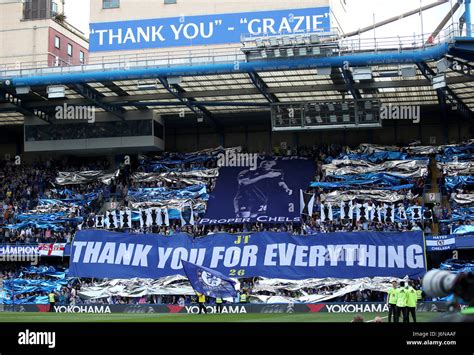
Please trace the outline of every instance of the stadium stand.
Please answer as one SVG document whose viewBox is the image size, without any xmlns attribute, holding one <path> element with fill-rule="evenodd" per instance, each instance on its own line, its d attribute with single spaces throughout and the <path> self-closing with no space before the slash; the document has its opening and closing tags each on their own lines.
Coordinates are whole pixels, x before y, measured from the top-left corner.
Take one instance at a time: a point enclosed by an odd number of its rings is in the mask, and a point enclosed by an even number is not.
<svg viewBox="0 0 474 355">
<path fill-rule="evenodd" d="M 422 230 L 429 235 L 438 223 L 441 232 L 465 233 L 473 222 L 471 209 L 473 202 L 469 195 L 472 143 L 465 144 L 437 147 L 396 148 L 363 144 L 352 150 L 347 146 L 303 147 L 283 152 L 275 151 L 273 157 L 298 154 L 315 162 L 312 182 L 304 194 L 313 196 L 310 215 L 303 215 L 301 223 L 264 224 L 258 223 L 223 224 L 212 226 L 199 225 L 219 177 L 218 155 L 227 150 L 219 148 L 189 154 L 167 153 L 156 155 L 142 156 L 134 168 L 122 164 L 115 172 L 105 161 L 68 162 L 51 160 L 18 167 L 10 162 L 2 165 L 3 183 L 0 191 L 2 214 L 0 243 L 14 245 L 69 243 L 78 229 L 103 229 L 135 233 L 157 233 L 172 237 L 175 233 L 186 232 L 197 238 L 221 232 L 236 233 L 250 231 L 288 231 L 295 234 L 310 234 L 327 232 L 388 231 L 407 231 Z M 64 265 L 61 261 L 48 268 L 42 262 L 40 267 L 16 266 L 2 266 L 3 290 L 7 291 L 1 302 L 31 303 L 47 303 L 46 295 L 53 289 L 58 291 L 60 304 L 137 304 L 191 303 L 191 294 L 161 295 L 134 297 L 111 296 L 92 300 L 81 296 L 81 290 L 100 285 L 100 280 L 67 278 Z M 302 292 L 307 295 L 321 295 L 330 294 L 342 286 L 307 287 L 297 291 L 259 289 L 259 278 L 240 280 L 252 297 L 302 297 Z M 431 180 L 430 160 L 436 160 L 442 174 L 439 183 L 444 195 L 449 194 L 449 209 L 424 203 L 427 185 Z M 382 300 L 384 292 L 359 289 L 333 298 L 329 301 L 357 302 Z M 167 210 L 168 219 L 162 219 L 160 224 L 150 225 L 142 222 L 140 214 L 154 207 Z M 183 202 L 192 202 L 195 225 L 183 225 L 178 211 Z M 132 214 L 130 224 L 124 226 L 123 213 L 129 210 Z M 111 212 L 115 217 L 115 226 L 104 221 Z M 16 289 L 15 300 L 8 297 L 8 290 Z M 349 196 L 343 200 L 329 199 L 330 196 Z M 32 280 L 41 285 L 32 286 Z"/>
</svg>

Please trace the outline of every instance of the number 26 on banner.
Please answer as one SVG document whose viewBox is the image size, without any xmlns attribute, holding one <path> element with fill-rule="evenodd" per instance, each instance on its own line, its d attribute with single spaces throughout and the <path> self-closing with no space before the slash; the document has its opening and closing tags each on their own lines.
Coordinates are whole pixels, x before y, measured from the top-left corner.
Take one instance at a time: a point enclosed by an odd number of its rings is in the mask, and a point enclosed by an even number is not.
<svg viewBox="0 0 474 355">
<path fill-rule="evenodd" d="M 229 276 L 233 277 L 234 276 L 245 276 L 245 270 L 243 269 L 238 270 L 234 269 L 231 269 L 229 272 Z"/>
</svg>

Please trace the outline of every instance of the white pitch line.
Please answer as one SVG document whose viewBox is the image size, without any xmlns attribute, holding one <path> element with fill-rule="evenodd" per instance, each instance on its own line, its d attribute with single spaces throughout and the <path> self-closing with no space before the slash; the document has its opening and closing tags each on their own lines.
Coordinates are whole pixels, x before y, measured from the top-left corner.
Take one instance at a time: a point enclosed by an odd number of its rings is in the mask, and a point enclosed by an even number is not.
<svg viewBox="0 0 474 355">
<path fill-rule="evenodd" d="M 367 323 L 372 322 L 374 322 L 374 320 L 370 320 L 366 321 Z M 388 316 L 383 316 L 385 317 L 379 317 L 382 319 L 388 318 Z"/>
</svg>

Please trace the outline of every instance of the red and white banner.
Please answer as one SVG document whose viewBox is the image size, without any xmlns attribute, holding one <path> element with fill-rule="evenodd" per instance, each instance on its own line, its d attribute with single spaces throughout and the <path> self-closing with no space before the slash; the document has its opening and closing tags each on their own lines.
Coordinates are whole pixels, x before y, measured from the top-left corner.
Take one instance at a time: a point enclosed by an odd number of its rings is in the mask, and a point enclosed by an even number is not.
<svg viewBox="0 0 474 355">
<path fill-rule="evenodd" d="M 39 243 L 38 247 L 39 255 L 42 256 L 58 256 L 63 257 L 64 255 L 64 251 L 66 243 Z"/>
</svg>

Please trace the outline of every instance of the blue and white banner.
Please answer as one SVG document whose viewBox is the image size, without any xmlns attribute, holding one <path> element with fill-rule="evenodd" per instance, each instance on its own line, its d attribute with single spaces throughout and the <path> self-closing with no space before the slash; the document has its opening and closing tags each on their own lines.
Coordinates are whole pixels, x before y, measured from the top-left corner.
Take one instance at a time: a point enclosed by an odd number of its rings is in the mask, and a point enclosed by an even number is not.
<svg viewBox="0 0 474 355">
<path fill-rule="evenodd" d="M 451 250 L 456 249 L 456 236 L 454 235 L 441 235 L 439 236 L 427 236 L 425 237 L 426 245 L 426 251 L 429 252 L 438 251 Z"/>
<path fill-rule="evenodd" d="M 340 156 L 335 159 L 339 160 L 343 159 L 356 160 L 361 160 L 368 161 L 372 163 L 379 163 L 391 160 L 400 160 L 413 159 L 409 158 L 408 154 L 400 152 L 394 151 L 380 151 L 378 152 L 372 152 L 371 154 L 355 153 L 345 154 L 345 153 L 338 155 Z M 328 163 L 332 162 L 333 158 L 329 158 L 325 161 Z"/>
<path fill-rule="evenodd" d="M 46 213 L 28 213 L 17 215 L 16 219 L 19 223 L 4 226 L 3 228 L 12 229 L 23 229 L 27 228 L 48 229 L 56 231 L 60 231 L 64 230 L 63 224 L 70 223 L 77 225 L 77 224 L 82 223 L 83 219 L 82 217 L 69 217 L 68 212 L 60 211 L 62 212 Z"/>
<path fill-rule="evenodd" d="M 301 223 L 299 193 L 300 189 L 306 189 L 314 174 L 315 166 L 312 160 L 294 157 L 284 157 L 282 158 L 262 158 L 258 160 L 258 166 L 254 169 L 247 167 L 221 167 L 216 186 L 209 199 L 207 213 L 199 222 L 199 224 L 208 225 L 236 223 L 236 224 L 257 222 L 264 223 Z"/>
<path fill-rule="evenodd" d="M 86 194 L 80 194 L 73 196 L 61 199 L 39 199 L 39 205 L 42 206 L 79 206 L 90 205 L 90 203 L 98 197 L 98 193 L 90 193 Z"/>
<path fill-rule="evenodd" d="M 388 232 L 329 233 L 306 236 L 295 236 L 288 233 L 273 233 L 267 232 L 243 234 L 216 234 L 197 239 L 187 234 L 176 234 L 171 237 L 154 234 L 132 234 L 90 230 L 77 231 L 72 247 L 70 262 L 69 276 L 93 278 L 158 278 L 177 274 L 184 275 L 182 260 L 212 269 L 230 277 L 241 278 L 258 276 L 272 278 L 292 279 L 325 278 L 330 277 L 347 279 L 382 276 L 389 277 L 421 277 L 425 272 L 424 240 L 421 232 L 392 233 Z"/>
<path fill-rule="evenodd" d="M 474 233 L 474 225 L 461 225 L 457 227 L 451 232 L 454 234 L 460 235 Z"/>
<path fill-rule="evenodd" d="M 205 185 L 194 185 L 179 189 L 173 189 L 166 187 L 146 188 L 142 188 L 130 189 L 128 192 L 128 200 L 134 202 L 160 201 L 174 199 L 200 199 L 207 200 L 208 198 L 206 187 Z"/>
<path fill-rule="evenodd" d="M 281 10 L 190 16 L 114 22 L 94 23 L 90 24 L 90 52 L 145 49 L 150 48 L 159 48 L 179 46 L 213 45 L 217 44 L 240 43 L 242 34 L 249 34 L 255 36 L 285 34 L 330 32 L 330 7 L 324 7 Z"/>
<path fill-rule="evenodd" d="M 474 176 L 446 176 L 445 179 L 445 184 L 446 188 L 448 191 L 452 191 L 459 188 L 463 188 L 467 186 L 473 186 L 474 184 Z"/>
</svg>

